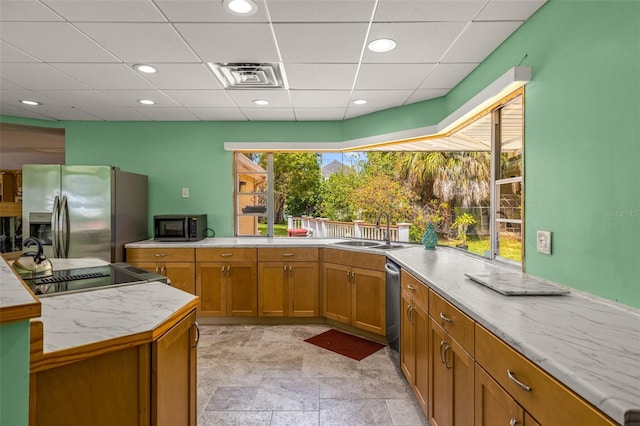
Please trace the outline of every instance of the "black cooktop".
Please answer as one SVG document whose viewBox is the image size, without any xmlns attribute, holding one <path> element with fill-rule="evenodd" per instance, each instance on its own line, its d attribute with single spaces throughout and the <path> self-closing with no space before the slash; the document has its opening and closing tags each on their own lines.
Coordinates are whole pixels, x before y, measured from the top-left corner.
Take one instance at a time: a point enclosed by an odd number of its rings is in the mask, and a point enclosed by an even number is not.
<svg viewBox="0 0 640 426">
<path fill-rule="evenodd" d="M 110 265 L 103 266 L 53 271 L 52 275 L 44 277 L 28 278 L 22 278 L 30 287 L 35 294 L 40 297 L 48 296 L 65 292 L 75 292 L 88 290 L 108 286 L 113 286 L 138 283 L 148 281 L 144 277 L 134 274 L 132 270 L 139 268 L 130 267 L 126 270 Z M 147 271 L 139 270 L 143 273 Z"/>
</svg>

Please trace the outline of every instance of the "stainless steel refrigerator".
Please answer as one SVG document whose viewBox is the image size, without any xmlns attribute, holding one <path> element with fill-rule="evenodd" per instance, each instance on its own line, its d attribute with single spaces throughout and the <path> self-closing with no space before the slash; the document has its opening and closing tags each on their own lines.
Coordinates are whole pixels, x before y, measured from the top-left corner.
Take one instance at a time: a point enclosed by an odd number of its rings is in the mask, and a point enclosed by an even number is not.
<svg viewBox="0 0 640 426">
<path fill-rule="evenodd" d="M 126 172 L 111 166 L 63 165 L 23 165 L 23 238 L 33 236 L 43 241 L 46 257 L 61 258 L 94 257 L 110 262 L 124 262 L 124 244 L 148 238 L 148 176 Z"/>
</svg>

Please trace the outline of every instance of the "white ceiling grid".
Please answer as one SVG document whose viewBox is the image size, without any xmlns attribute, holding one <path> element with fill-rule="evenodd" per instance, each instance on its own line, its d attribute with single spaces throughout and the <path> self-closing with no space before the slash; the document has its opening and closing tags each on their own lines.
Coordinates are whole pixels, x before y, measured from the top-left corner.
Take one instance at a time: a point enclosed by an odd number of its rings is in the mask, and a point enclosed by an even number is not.
<svg viewBox="0 0 640 426">
<path fill-rule="evenodd" d="M 205 120 L 260 121 L 283 121 L 341 120 L 445 95 L 547 0 L 255 0 L 259 10 L 247 18 L 226 13 L 221 0 L 0 0 L 0 114 L 52 120 L 119 120 L 192 121 Z M 281 63 L 288 86 L 280 89 L 224 89 L 206 63 Z M 367 42 L 380 37 L 394 38 L 398 48 L 388 53 L 375 53 L 366 49 Z M 148 63 L 159 69 L 157 74 L 142 74 L 133 69 L 134 64 Z M 36 108 L 18 104 L 19 99 L 33 99 L 44 103 Z M 157 104 L 149 106 L 140 105 L 138 99 L 153 99 Z M 259 107 L 252 102 L 257 99 L 267 99 L 271 104 Z M 353 105 L 353 99 L 368 99 L 365 105 Z"/>
</svg>

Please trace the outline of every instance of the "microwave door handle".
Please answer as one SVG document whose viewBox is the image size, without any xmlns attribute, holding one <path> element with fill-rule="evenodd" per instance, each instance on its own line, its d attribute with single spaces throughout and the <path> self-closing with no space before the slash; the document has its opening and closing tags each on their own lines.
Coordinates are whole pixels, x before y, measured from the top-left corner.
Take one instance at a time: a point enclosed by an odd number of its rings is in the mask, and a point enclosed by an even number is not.
<svg viewBox="0 0 640 426">
<path fill-rule="evenodd" d="M 53 209 L 51 219 L 52 243 L 53 257 L 56 258 L 60 257 L 59 254 L 59 244 L 58 237 L 59 239 L 58 230 L 59 208 L 59 197 L 56 195 L 53 202 Z"/>
</svg>

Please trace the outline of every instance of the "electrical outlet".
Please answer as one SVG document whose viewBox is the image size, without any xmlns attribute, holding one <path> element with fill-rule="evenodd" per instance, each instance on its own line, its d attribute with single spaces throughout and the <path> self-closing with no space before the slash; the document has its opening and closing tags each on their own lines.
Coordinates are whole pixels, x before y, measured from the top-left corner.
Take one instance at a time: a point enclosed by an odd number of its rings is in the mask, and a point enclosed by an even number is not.
<svg viewBox="0 0 640 426">
<path fill-rule="evenodd" d="M 189 198 L 189 189 L 188 187 L 186 188 L 182 188 L 182 198 Z"/>
<path fill-rule="evenodd" d="M 540 231 L 540 229 L 537 233 L 537 239 L 536 237 L 537 245 L 537 252 L 539 253 L 551 255 L 551 231 Z"/>
</svg>

